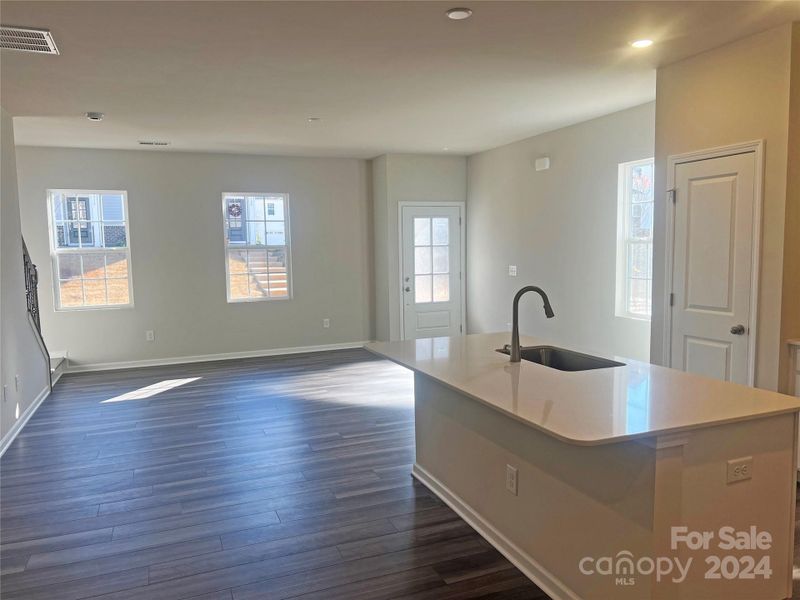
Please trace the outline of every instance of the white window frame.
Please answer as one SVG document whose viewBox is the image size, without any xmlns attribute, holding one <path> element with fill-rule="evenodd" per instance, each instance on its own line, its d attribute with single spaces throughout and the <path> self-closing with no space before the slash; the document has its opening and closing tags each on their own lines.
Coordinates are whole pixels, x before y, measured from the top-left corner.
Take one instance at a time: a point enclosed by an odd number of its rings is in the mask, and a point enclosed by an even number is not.
<svg viewBox="0 0 800 600">
<path fill-rule="evenodd" d="M 61 312 L 125 309 L 134 307 L 134 294 L 133 289 L 130 224 L 130 218 L 127 191 L 121 190 L 60 189 L 47 189 L 47 202 L 48 228 L 53 290 L 53 298 L 55 310 Z M 126 242 L 126 247 L 94 247 L 70 246 L 58 249 L 56 243 L 53 200 L 56 194 L 81 196 L 85 195 L 118 195 L 122 196 Z M 58 256 L 68 254 L 105 254 L 110 252 L 125 252 L 127 256 L 128 274 L 128 290 L 129 302 L 125 304 L 103 304 L 68 307 L 62 307 L 60 293 Z"/>
<path fill-rule="evenodd" d="M 223 239 L 223 249 L 225 269 L 226 296 L 228 303 L 240 303 L 270 301 L 284 301 L 293 299 L 293 279 L 291 249 L 290 216 L 290 198 L 288 193 L 278 192 L 223 192 L 221 196 Z M 246 199 L 249 196 L 274 197 L 281 196 L 284 204 L 284 219 L 285 245 L 265 245 L 237 244 L 233 246 L 229 245 L 227 226 L 228 220 L 226 200 L 228 196 L 240 196 Z M 287 286 L 287 296 L 271 296 L 240 298 L 231 298 L 230 277 L 228 254 L 228 250 L 252 250 L 284 249 L 286 258 Z M 246 214 L 243 223 L 246 228 Z M 267 208 L 265 204 L 265 217 Z"/>
<path fill-rule="evenodd" d="M 642 321 L 650 321 L 652 317 L 652 277 L 651 281 L 651 315 L 634 314 L 628 310 L 629 286 L 630 277 L 628 271 L 629 262 L 628 257 L 631 240 L 629 235 L 630 227 L 630 207 L 631 201 L 629 172 L 633 168 L 641 165 L 654 164 L 654 157 L 642 159 L 618 164 L 618 192 L 617 215 L 617 248 L 615 312 L 617 317 L 627 318 Z M 651 239 L 650 244 L 652 248 L 653 241 Z"/>
</svg>

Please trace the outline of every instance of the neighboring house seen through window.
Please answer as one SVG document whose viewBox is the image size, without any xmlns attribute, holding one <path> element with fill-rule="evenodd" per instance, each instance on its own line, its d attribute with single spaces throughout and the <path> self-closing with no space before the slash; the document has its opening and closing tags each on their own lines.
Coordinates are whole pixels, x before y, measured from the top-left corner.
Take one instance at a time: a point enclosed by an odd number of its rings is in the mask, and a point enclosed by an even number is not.
<svg viewBox="0 0 800 600">
<path fill-rule="evenodd" d="M 131 268 L 126 191 L 49 190 L 48 195 L 48 208 L 50 223 L 50 244 L 53 269 L 55 305 L 58 310 L 68 310 L 128 306 L 132 305 Z"/>
<path fill-rule="evenodd" d="M 225 229 L 227 290 L 228 302 L 235 302 L 289 298 L 291 294 L 290 250 L 288 200 L 288 195 L 267 193 L 259 194 L 227 193 L 223 195 L 223 214 Z"/>
<path fill-rule="evenodd" d="M 619 164 L 617 275 L 616 314 L 621 317 L 649 320 L 651 316 L 652 294 L 653 228 L 654 196 L 654 165 L 653 158 Z"/>
</svg>

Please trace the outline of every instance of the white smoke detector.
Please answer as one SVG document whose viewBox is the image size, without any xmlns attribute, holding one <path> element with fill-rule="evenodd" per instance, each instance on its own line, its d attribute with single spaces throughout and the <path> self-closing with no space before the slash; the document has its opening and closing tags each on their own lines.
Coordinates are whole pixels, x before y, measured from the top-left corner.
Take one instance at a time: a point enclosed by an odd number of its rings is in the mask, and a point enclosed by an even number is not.
<svg viewBox="0 0 800 600">
<path fill-rule="evenodd" d="M 446 16 L 452 20 L 463 20 L 467 19 L 472 16 L 473 12 L 471 9 L 462 7 L 455 7 L 457 8 L 452 8 L 446 11 Z"/>
</svg>

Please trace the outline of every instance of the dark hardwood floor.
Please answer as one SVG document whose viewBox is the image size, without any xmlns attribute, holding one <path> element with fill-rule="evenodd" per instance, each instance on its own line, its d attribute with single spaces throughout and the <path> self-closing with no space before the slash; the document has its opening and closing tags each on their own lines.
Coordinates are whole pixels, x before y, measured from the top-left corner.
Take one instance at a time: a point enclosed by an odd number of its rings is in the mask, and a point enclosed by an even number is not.
<svg viewBox="0 0 800 600">
<path fill-rule="evenodd" d="M 237 600 L 267 598 L 379 599 L 546 598 L 544 594 L 449 509 L 409 475 L 414 453 L 411 373 L 359 350 L 64 376 L 0 461 L 0 591 L 3 599 L 168 599 Z"/>
</svg>

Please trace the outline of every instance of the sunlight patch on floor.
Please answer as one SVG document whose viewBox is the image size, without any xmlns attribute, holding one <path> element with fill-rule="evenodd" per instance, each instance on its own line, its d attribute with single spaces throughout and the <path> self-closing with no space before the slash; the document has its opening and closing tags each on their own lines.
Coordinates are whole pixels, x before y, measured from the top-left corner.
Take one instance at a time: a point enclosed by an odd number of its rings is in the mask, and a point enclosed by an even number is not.
<svg viewBox="0 0 800 600">
<path fill-rule="evenodd" d="M 284 381 L 277 383 L 267 382 L 263 389 L 264 393 L 296 397 L 304 400 L 341 405 L 383 407 L 388 408 L 412 408 L 414 404 L 414 381 L 412 371 L 400 366 L 381 363 L 379 377 L 375 379 L 376 362 L 371 360 L 361 363 L 357 362 L 318 369 L 288 382 Z"/>
<path fill-rule="evenodd" d="M 202 377 L 192 377 L 194 378 L 172 379 L 166 380 L 140 388 L 112 398 L 103 401 L 100 403 L 110 403 L 131 400 L 136 400 L 149 398 L 155 395 L 195 381 Z"/>
</svg>

